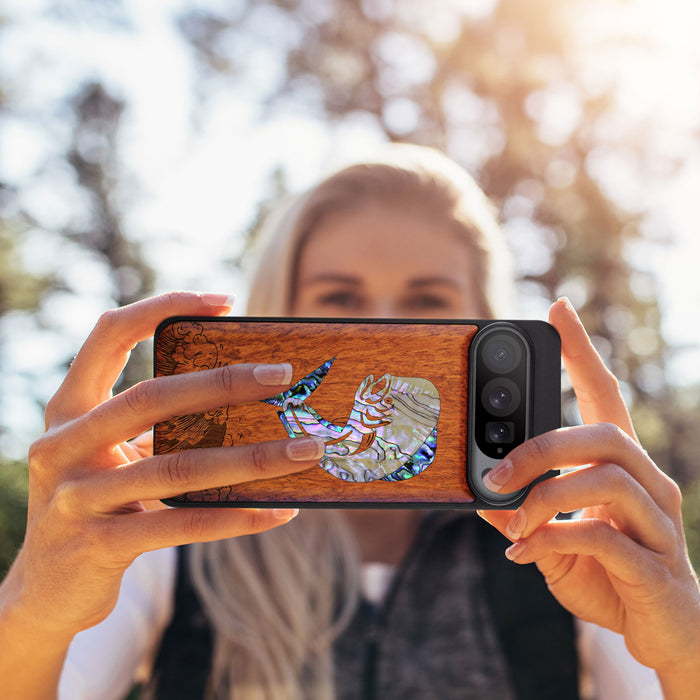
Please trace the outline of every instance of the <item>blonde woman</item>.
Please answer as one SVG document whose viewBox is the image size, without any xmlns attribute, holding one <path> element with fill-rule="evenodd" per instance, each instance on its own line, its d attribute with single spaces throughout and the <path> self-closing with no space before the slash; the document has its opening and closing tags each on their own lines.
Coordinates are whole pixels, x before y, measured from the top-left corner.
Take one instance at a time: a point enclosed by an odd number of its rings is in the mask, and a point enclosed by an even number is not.
<svg viewBox="0 0 700 700">
<path fill-rule="evenodd" d="M 306 469 L 320 458 L 324 446 L 312 438 L 151 457 L 148 438 L 127 439 L 166 417 L 269 396 L 288 384 L 288 366 L 243 365 L 145 382 L 113 398 L 110 391 L 132 346 L 151 335 L 161 318 L 175 314 L 221 314 L 231 308 L 225 296 L 182 293 L 151 299 L 103 315 L 47 409 L 47 433 L 31 448 L 29 520 L 24 547 L 0 589 L 0 672 L 6 697 L 43 698 L 56 694 L 60 679 L 62 697 L 122 697 L 142 662 L 152 663 L 152 697 L 286 698 L 474 698 L 577 697 L 579 686 L 572 615 L 580 620 L 578 650 L 601 697 L 641 697 L 658 680 L 666 698 L 693 698 L 700 681 L 700 591 L 684 545 L 678 487 L 654 465 L 639 445 L 614 377 L 606 370 L 566 300 L 553 304 L 549 318 L 561 335 L 564 360 L 577 394 L 584 425 L 535 438 L 512 452 L 491 475 L 490 488 L 511 492 L 553 467 L 583 467 L 537 486 L 518 511 L 482 513 L 490 525 L 471 514 L 411 511 L 295 511 L 161 509 L 153 501 L 182 492 Z M 264 235 L 248 308 L 250 314 L 375 317 L 481 317 L 506 315 L 513 280 L 498 228 L 486 199 L 463 169 L 431 150 L 403 146 L 377 161 L 348 168 L 325 180 L 273 220 Z M 553 523 L 555 512 L 582 509 L 582 519 Z M 175 550 L 167 547 L 190 542 L 207 542 Z"/>
</svg>

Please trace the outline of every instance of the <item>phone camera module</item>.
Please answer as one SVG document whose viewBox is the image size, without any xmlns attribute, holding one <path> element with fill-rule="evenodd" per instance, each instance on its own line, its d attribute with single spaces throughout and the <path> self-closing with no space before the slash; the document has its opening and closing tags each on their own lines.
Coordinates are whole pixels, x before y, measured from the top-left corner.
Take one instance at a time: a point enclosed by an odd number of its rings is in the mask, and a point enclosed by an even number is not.
<svg viewBox="0 0 700 700">
<path fill-rule="evenodd" d="M 483 336 L 477 340 L 474 350 L 471 379 L 472 383 L 470 405 L 474 413 L 474 441 L 483 458 L 500 459 L 512 448 L 527 439 L 531 388 L 529 381 L 531 357 L 528 341 L 519 330 L 507 322 L 497 322 L 493 327 L 487 328 Z"/>
<path fill-rule="evenodd" d="M 499 421 L 497 422 L 486 422 L 486 441 L 489 443 L 502 444 L 506 444 L 514 442 L 514 422 L 507 422 Z"/>
<path fill-rule="evenodd" d="M 522 357 L 522 350 L 519 343 L 512 336 L 501 333 L 497 333 L 485 343 L 482 356 L 484 363 L 488 369 L 495 373 L 504 374 L 511 372 L 519 365 Z"/>
</svg>

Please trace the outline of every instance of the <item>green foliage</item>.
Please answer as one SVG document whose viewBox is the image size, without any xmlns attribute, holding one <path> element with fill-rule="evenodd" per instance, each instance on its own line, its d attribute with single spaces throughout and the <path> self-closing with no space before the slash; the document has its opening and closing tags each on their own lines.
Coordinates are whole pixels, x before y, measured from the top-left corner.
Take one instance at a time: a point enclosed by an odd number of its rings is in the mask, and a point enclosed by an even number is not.
<svg viewBox="0 0 700 700">
<path fill-rule="evenodd" d="M 700 571 L 700 479 L 699 479 L 684 489 L 683 512 L 683 516 L 688 548 L 693 565 L 696 571 Z"/>
<path fill-rule="evenodd" d="M 0 580 L 14 559 L 23 539 L 26 525 L 27 495 L 28 489 L 28 476 L 26 464 L 20 462 L 0 461 Z"/>
<path fill-rule="evenodd" d="M 15 226 L 16 222 L 0 220 L 0 316 L 10 310 L 34 310 L 42 297 L 51 286 L 52 282 L 50 278 L 31 275 L 22 269 L 17 244 L 22 235 L 22 230 Z"/>
</svg>

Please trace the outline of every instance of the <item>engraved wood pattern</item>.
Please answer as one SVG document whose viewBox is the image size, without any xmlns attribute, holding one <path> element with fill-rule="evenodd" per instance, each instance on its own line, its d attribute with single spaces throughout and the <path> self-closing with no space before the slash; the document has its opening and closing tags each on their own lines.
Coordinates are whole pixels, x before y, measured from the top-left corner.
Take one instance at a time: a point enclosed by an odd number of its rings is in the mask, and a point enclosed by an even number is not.
<svg viewBox="0 0 700 700">
<path fill-rule="evenodd" d="M 465 324 L 370 323 L 258 321 L 213 319 L 175 320 L 161 328 L 156 345 L 156 376 L 208 369 L 238 362 L 290 362 L 294 369 L 293 383 L 335 357 L 328 374 L 309 400 L 316 412 L 338 425 L 345 425 L 352 410 L 356 391 L 367 375 L 425 378 L 439 391 L 440 405 L 434 461 L 420 473 L 406 480 L 347 483 L 318 466 L 290 476 L 184 494 L 174 501 L 216 504 L 310 504 L 447 503 L 462 504 L 474 501 L 466 480 L 467 382 L 468 350 L 478 326 Z M 280 408 L 259 401 L 247 405 L 220 407 L 196 416 L 181 416 L 155 426 L 154 451 L 159 454 L 181 449 L 242 444 L 289 437 L 278 415 Z"/>
</svg>

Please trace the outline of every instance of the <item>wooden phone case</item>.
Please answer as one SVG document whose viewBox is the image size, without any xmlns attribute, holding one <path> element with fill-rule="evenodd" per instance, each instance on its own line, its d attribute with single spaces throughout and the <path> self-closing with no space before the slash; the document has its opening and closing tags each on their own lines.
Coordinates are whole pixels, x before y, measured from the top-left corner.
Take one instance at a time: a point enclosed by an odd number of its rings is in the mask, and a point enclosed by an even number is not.
<svg viewBox="0 0 700 700">
<path fill-rule="evenodd" d="M 259 442 L 311 434 L 324 437 L 327 451 L 319 465 L 293 475 L 181 494 L 164 502 L 180 506 L 336 506 L 481 507 L 467 483 L 467 418 L 470 345 L 477 331 L 489 321 L 404 322 L 301 319 L 199 318 L 184 317 L 165 320 L 157 330 L 155 346 L 155 376 L 210 369 L 237 362 L 291 363 L 294 371 L 291 390 L 265 400 L 238 406 L 224 406 L 197 415 L 179 416 L 154 426 L 154 453 Z"/>
</svg>

